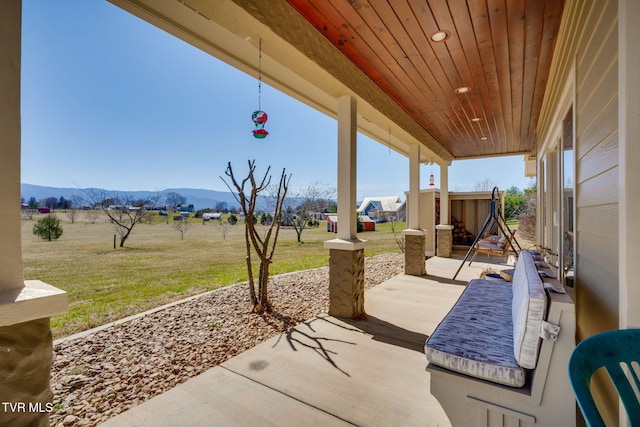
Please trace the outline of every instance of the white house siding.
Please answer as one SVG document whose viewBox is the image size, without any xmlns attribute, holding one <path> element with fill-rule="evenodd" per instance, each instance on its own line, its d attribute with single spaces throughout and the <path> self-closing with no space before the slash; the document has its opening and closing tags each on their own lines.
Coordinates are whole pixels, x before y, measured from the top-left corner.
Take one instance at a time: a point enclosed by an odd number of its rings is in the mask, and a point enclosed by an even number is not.
<svg viewBox="0 0 640 427">
<path fill-rule="evenodd" d="M 619 287 L 618 242 L 619 230 L 618 209 L 619 205 L 618 176 L 618 5 L 616 1 L 567 0 L 560 38 L 557 43 L 552 71 L 538 128 L 539 141 L 538 150 L 539 161 L 553 145 L 563 116 L 566 112 L 567 99 L 574 104 L 575 124 L 575 184 L 576 225 L 575 229 L 577 336 L 578 341 L 604 330 L 617 329 L 619 322 Z M 596 378 L 594 392 L 603 408 L 606 425 L 618 425 L 618 403 L 615 391 Z M 564 98 L 568 83 L 573 89 L 568 98 Z"/>
<path fill-rule="evenodd" d="M 576 75 L 576 148 L 577 268 L 578 338 L 582 339 L 595 333 L 618 328 L 618 113 L 618 97 L 617 1 L 588 2 L 590 9 L 585 22 L 583 36 L 577 44 Z"/>
</svg>

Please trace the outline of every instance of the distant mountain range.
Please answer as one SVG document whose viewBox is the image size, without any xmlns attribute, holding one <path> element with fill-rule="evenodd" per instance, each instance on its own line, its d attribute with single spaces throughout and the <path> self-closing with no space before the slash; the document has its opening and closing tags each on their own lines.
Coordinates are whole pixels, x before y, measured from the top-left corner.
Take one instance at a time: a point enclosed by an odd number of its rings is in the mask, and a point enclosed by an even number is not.
<svg viewBox="0 0 640 427">
<path fill-rule="evenodd" d="M 187 204 L 193 204 L 196 210 L 208 208 L 215 208 L 218 203 L 222 202 L 227 204 L 227 208 L 240 207 L 230 192 L 200 189 L 180 188 L 163 189 L 160 193 L 165 194 L 172 192 L 177 193 L 185 197 Z M 61 197 L 68 200 L 73 200 L 74 196 L 85 198 L 83 189 L 50 187 L 21 183 L 21 196 L 26 202 L 32 197 L 39 201 L 50 197 L 54 197 L 58 199 Z M 108 190 L 96 189 L 106 193 L 125 194 L 135 199 L 144 198 L 155 198 L 158 192 L 150 191 L 128 191 Z M 164 198 L 159 201 L 164 204 Z"/>
</svg>

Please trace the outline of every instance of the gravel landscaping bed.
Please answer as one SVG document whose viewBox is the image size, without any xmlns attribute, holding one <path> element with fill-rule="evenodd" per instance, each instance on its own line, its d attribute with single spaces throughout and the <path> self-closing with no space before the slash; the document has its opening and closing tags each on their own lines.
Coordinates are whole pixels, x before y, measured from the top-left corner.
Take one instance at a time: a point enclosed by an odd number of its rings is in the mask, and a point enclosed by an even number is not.
<svg viewBox="0 0 640 427">
<path fill-rule="evenodd" d="M 169 307 L 75 339 L 62 341 L 54 345 L 51 385 L 54 393 L 55 408 L 50 418 L 51 426 L 94 426 L 175 386 L 316 315 L 328 311 L 328 267 L 275 276 L 270 279 L 269 295 L 274 307 L 273 313 L 258 315 L 249 313 L 248 290 L 246 283 L 225 287 Z M 383 254 L 365 259 L 365 289 L 370 288 L 396 275 L 404 273 L 404 254 Z"/>
</svg>

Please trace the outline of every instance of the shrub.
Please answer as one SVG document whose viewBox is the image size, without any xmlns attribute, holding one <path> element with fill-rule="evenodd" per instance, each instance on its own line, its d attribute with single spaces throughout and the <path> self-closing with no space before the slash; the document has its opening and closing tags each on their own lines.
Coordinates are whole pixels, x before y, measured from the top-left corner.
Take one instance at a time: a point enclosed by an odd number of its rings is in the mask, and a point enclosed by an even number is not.
<svg viewBox="0 0 640 427">
<path fill-rule="evenodd" d="M 238 220 L 236 215 L 234 214 L 230 214 L 227 221 L 228 221 L 229 224 L 234 225 L 236 224 Z"/>
<path fill-rule="evenodd" d="M 521 218 L 518 229 L 519 234 L 522 238 L 532 242 L 536 241 L 536 214 L 530 214 Z"/>
<path fill-rule="evenodd" d="M 59 238 L 63 234 L 63 230 L 60 224 L 60 220 L 56 216 L 52 215 L 47 215 L 47 216 L 37 221 L 33 228 L 33 234 L 45 240 L 51 241 Z"/>
</svg>

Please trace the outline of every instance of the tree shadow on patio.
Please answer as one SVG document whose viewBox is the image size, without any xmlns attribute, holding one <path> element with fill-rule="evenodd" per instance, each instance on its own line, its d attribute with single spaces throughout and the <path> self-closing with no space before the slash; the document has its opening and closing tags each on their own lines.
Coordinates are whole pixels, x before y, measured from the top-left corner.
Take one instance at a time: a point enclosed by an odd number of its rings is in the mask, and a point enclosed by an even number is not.
<svg viewBox="0 0 640 427">
<path fill-rule="evenodd" d="M 327 321 L 336 326 L 343 327 L 345 326 L 328 320 L 326 317 L 319 316 L 299 324 L 295 327 L 288 330 L 281 334 L 272 347 L 276 347 L 282 338 L 285 337 L 289 345 L 293 351 L 298 351 L 295 344 L 308 348 L 312 350 L 345 376 L 350 377 L 350 374 L 338 366 L 337 362 L 334 360 L 334 356 L 338 354 L 336 351 L 328 349 L 325 344 L 332 342 L 350 345 L 356 345 L 356 343 L 343 340 L 319 336 L 315 336 L 316 330 L 313 326 L 313 322 L 320 321 Z M 311 331 L 308 333 L 301 329 L 304 327 L 308 328 Z M 348 329 L 357 332 L 361 332 L 358 329 Z"/>
<path fill-rule="evenodd" d="M 422 353 L 424 350 L 424 344 L 428 337 L 428 335 L 408 330 L 381 319 L 368 315 L 366 320 L 356 320 L 344 319 L 345 322 L 357 328 L 364 333 L 371 335 L 374 340 L 381 342 L 415 351 Z"/>
</svg>

